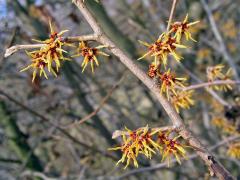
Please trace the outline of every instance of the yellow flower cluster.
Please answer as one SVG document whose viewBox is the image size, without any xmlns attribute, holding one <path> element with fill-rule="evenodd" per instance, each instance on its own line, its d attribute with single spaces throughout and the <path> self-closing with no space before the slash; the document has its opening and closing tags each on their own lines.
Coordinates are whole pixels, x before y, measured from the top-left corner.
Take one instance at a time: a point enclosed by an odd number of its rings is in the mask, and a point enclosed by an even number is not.
<svg viewBox="0 0 240 180">
<path fill-rule="evenodd" d="M 178 91 L 172 96 L 171 97 L 171 101 L 175 108 L 178 113 L 179 113 L 179 108 L 189 109 L 191 105 L 194 105 L 194 101 L 191 99 L 193 92 L 194 91 L 186 91 L 178 92 Z"/>
<path fill-rule="evenodd" d="M 232 74 L 232 70 L 230 69 L 228 69 L 226 73 L 223 73 L 223 70 L 225 66 L 221 64 L 217 64 L 219 65 L 208 67 L 207 70 L 207 77 L 209 82 L 211 82 L 217 80 L 231 80 Z M 222 85 L 216 85 L 212 87 L 217 90 L 222 90 L 227 91 L 229 89 L 231 90 L 232 88 L 230 84 L 226 84 Z"/>
<path fill-rule="evenodd" d="M 19 72 L 21 72 L 25 71 L 31 68 L 33 69 L 32 81 L 33 83 L 35 79 L 38 72 L 40 77 L 42 76 L 42 73 L 46 79 L 48 79 L 47 72 L 46 74 L 46 69 L 56 77 L 62 64 L 64 60 L 71 60 L 63 55 L 68 52 L 63 49 L 63 46 L 68 46 L 75 47 L 75 46 L 66 42 L 62 36 L 64 33 L 68 31 L 69 30 L 64 30 L 60 32 L 55 32 L 52 26 L 51 22 L 49 22 L 50 28 L 50 34 L 49 38 L 43 41 L 37 40 L 33 40 L 35 41 L 43 44 L 43 46 L 38 50 L 33 51 L 31 52 L 27 52 L 26 50 L 26 54 L 31 58 L 31 64 L 24 68 Z M 94 48 L 88 46 L 86 42 L 81 42 L 80 41 L 79 46 L 77 49 L 77 54 L 72 57 L 74 57 L 83 56 L 84 58 L 82 64 L 82 73 L 85 69 L 89 62 L 91 65 L 92 72 L 94 72 L 94 61 L 98 67 L 99 63 L 97 57 L 97 55 L 101 55 L 108 56 L 107 54 L 99 50 L 100 49 L 105 47 L 107 46 L 98 46 Z"/>
<path fill-rule="evenodd" d="M 237 37 L 239 31 L 236 25 L 236 21 L 235 23 L 233 19 L 228 19 L 223 25 L 220 29 L 225 37 L 233 39 Z"/>
<path fill-rule="evenodd" d="M 197 41 L 193 39 L 190 32 L 190 27 L 200 22 L 198 21 L 197 21 L 189 23 L 188 20 L 188 15 L 186 15 L 185 20 L 184 18 L 183 22 L 176 22 L 171 25 L 171 29 L 170 32 L 174 32 L 175 33 L 175 37 L 178 43 L 179 41 L 180 43 L 182 36 L 183 35 L 184 35 L 186 39 L 187 40 L 191 39 L 191 40 L 196 42 Z"/>
<path fill-rule="evenodd" d="M 120 162 L 123 163 L 126 161 L 126 165 L 124 169 L 132 162 L 135 167 L 138 167 L 137 157 L 141 154 L 150 159 L 151 159 L 152 155 L 157 153 L 157 152 L 161 154 L 162 156 L 162 161 L 166 159 L 168 159 L 168 163 L 169 165 L 171 155 L 174 155 L 179 163 L 181 163 L 180 160 L 179 156 L 185 157 L 186 152 L 184 148 L 186 146 L 182 145 L 179 141 L 176 140 L 181 136 L 173 137 L 175 138 L 170 138 L 170 133 L 171 135 L 172 131 L 164 131 L 164 132 L 157 128 L 153 129 L 151 129 L 147 126 L 146 126 L 133 131 L 126 128 L 125 127 L 126 131 L 121 131 L 119 135 L 122 137 L 122 145 L 118 147 L 108 149 L 111 150 L 121 150 L 122 154 L 122 158 L 117 162 L 117 166 Z"/>
<path fill-rule="evenodd" d="M 167 70 L 169 71 L 167 71 L 162 74 L 160 74 L 161 86 L 160 93 L 165 92 L 166 92 L 168 100 L 170 96 L 169 95 L 169 90 L 171 90 L 171 92 L 175 95 L 177 95 L 175 90 L 175 86 L 184 87 L 183 82 L 186 81 L 186 78 L 182 78 L 176 77 L 172 72 L 171 74 L 170 69 Z"/>
<path fill-rule="evenodd" d="M 170 158 L 173 154 L 174 155 L 178 163 L 181 164 L 180 157 L 182 157 L 186 159 L 186 152 L 184 148 L 188 146 L 181 144 L 177 139 L 182 136 L 177 136 L 173 138 L 171 136 L 170 138 L 171 131 L 167 131 L 169 132 L 159 132 L 158 137 L 158 141 L 160 145 L 161 143 L 163 147 L 162 156 L 162 160 L 163 162 L 166 158 L 168 163 L 168 168 L 170 164 Z"/>
<path fill-rule="evenodd" d="M 186 48 L 186 46 L 182 45 L 177 43 L 175 38 L 171 37 L 170 34 L 166 34 L 165 33 L 161 34 L 157 40 L 157 41 L 152 44 L 145 42 L 139 40 L 140 43 L 148 47 L 148 52 L 141 57 L 137 59 L 140 60 L 144 58 L 149 55 L 153 56 L 154 58 L 154 65 L 156 66 L 160 64 L 163 64 L 165 67 L 167 64 L 167 60 L 168 54 L 172 55 L 175 59 L 175 60 L 179 62 L 182 57 L 176 53 L 176 48 Z"/>
<path fill-rule="evenodd" d="M 199 60 L 208 59 L 208 61 L 211 57 L 211 53 L 212 54 L 211 50 L 210 50 L 207 48 L 201 48 L 203 49 L 199 49 L 197 52 L 197 57 Z"/>
<path fill-rule="evenodd" d="M 214 117 L 211 122 L 214 125 L 219 128 L 225 133 L 229 135 L 240 135 L 239 129 L 238 128 L 238 124 L 237 122 L 229 121 L 227 119 L 219 117 Z M 239 141 L 236 141 L 229 144 L 227 152 L 227 156 L 228 155 L 231 157 L 240 159 L 240 145 Z"/>
<path fill-rule="evenodd" d="M 179 112 L 179 107 L 184 108 L 188 108 L 193 104 L 193 100 L 191 100 L 192 93 L 186 93 L 186 92 L 181 95 L 182 92 L 178 90 L 176 93 L 176 88 L 180 89 L 184 87 L 184 82 L 188 79 L 181 77 L 182 78 L 177 77 L 174 73 L 172 73 L 170 69 L 166 70 L 168 63 L 168 56 L 172 56 L 178 63 L 182 58 L 176 50 L 186 48 L 188 47 L 181 43 L 183 36 L 187 40 L 196 41 L 192 37 L 190 31 L 191 27 L 199 22 L 199 21 L 192 22 L 188 22 L 188 14 L 182 22 L 175 22 L 171 24 L 169 31 L 163 32 L 155 42 L 151 43 L 140 41 L 139 42 L 148 48 L 148 51 L 142 56 L 137 60 L 140 60 L 148 56 L 153 57 L 153 61 L 149 67 L 148 74 L 149 78 L 156 78 L 160 83 L 160 92 L 161 94 L 165 93 L 168 99 L 171 99 L 177 111 Z M 161 70 L 162 65 L 165 67 Z"/>
<path fill-rule="evenodd" d="M 188 20 L 188 14 L 183 21 L 184 22 L 176 22 L 172 24 L 170 30 L 167 32 L 162 33 L 156 41 L 150 44 L 146 42 L 142 41 L 138 41 L 143 45 L 148 47 L 148 51 L 141 57 L 138 60 L 145 58 L 146 56 L 150 56 L 154 57 L 154 65 L 157 66 L 162 63 L 165 67 L 166 66 L 168 62 L 168 58 L 167 60 L 168 55 L 172 55 L 175 59 L 175 60 L 179 62 L 182 58 L 176 51 L 177 48 L 187 48 L 186 46 L 181 44 L 182 36 L 183 35 L 185 35 L 186 40 L 190 39 L 195 41 L 191 36 L 190 30 L 191 26 L 192 26 L 198 23 L 200 21 L 197 21 L 189 23 Z"/>
<path fill-rule="evenodd" d="M 93 48 L 89 46 L 88 46 L 87 42 L 83 42 L 83 41 L 79 43 L 79 46 L 77 50 L 77 54 L 72 56 L 73 57 L 83 56 L 83 59 L 84 57 L 81 67 L 82 65 L 82 71 L 83 73 L 89 62 L 91 65 L 92 73 L 94 73 L 94 61 L 96 65 L 99 66 L 99 61 L 98 63 L 97 55 L 109 56 L 109 55 L 99 50 L 100 49 L 106 47 L 106 46 L 101 45 Z"/>
<path fill-rule="evenodd" d="M 218 117 L 214 117 L 211 122 L 212 122 L 213 125 L 223 130 L 223 132 L 227 133 L 228 134 L 234 134 L 232 135 L 236 134 L 236 135 L 240 133 L 237 130 L 237 128 L 233 122 L 229 121 L 228 121 L 224 118 Z"/>
<path fill-rule="evenodd" d="M 62 54 L 67 52 L 62 49 L 62 46 L 66 45 L 70 45 L 62 41 L 62 36 L 67 30 L 62 31 L 58 33 L 53 30 L 51 23 L 49 23 L 50 25 L 50 31 L 51 33 L 49 39 L 42 41 L 38 40 L 34 40 L 34 41 L 39 42 L 45 44 L 38 50 L 30 52 L 26 52 L 27 54 L 31 59 L 32 63 L 20 71 L 22 72 L 31 68 L 33 68 L 32 83 L 35 79 L 38 72 L 39 72 L 40 76 L 44 73 L 45 78 L 48 79 L 45 69 L 47 66 L 48 71 L 52 73 L 55 76 L 57 76 L 56 72 L 58 72 L 61 65 L 62 61 L 66 60 L 70 60 L 67 58 Z"/>
<path fill-rule="evenodd" d="M 231 157 L 235 158 L 240 159 L 240 142 L 238 142 L 230 144 L 229 148 L 228 149 L 227 154 Z"/>
</svg>

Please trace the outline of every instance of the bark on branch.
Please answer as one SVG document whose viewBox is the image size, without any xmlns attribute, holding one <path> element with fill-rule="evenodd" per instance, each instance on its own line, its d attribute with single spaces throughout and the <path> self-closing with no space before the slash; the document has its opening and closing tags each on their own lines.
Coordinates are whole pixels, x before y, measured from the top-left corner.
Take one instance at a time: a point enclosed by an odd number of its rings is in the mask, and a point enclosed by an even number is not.
<svg viewBox="0 0 240 180">
<path fill-rule="evenodd" d="M 82 0 L 73 0 L 73 2 L 78 8 L 80 10 L 84 17 L 92 28 L 95 33 L 99 35 L 98 37 L 98 41 L 103 44 L 109 47 L 109 49 L 114 55 L 118 57 L 121 62 L 139 79 L 152 91 L 165 110 L 172 122 L 174 127 L 178 129 L 181 136 L 188 141 L 191 146 L 194 147 L 198 155 L 203 159 L 205 163 L 209 168 L 211 172 L 215 174 L 220 179 L 235 179 L 231 175 L 214 157 L 200 142 L 185 126 L 181 118 L 170 103 L 168 102 L 166 98 L 161 95 L 159 91 L 159 87 L 147 76 L 145 72 L 138 67 L 130 57 L 120 49 L 107 37 L 94 17 L 87 8 Z"/>
</svg>

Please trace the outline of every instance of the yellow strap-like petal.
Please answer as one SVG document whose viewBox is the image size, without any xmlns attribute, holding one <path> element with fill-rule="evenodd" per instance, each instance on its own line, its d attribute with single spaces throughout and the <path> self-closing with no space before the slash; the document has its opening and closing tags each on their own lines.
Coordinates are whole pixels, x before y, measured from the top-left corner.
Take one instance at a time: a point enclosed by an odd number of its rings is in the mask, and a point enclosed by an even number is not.
<svg viewBox="0 0 240 180">
<path fill-rule="evenodd" d="M 93 56 L 93 58 L 97 66 L 99 66 L 99 63 L 97 58 L 95 57 L 97 56 Z"/>
<path fill-rule="evenodd" d="M 140 60 L 144 58 L 150 54 L 151 52 L 150 51 L 144 54 L 144 55 L 137 59 L 138 60 Z"/>
<path fill-rule="evenodd" d="M 23 69 L 19 71 L 21 72 L 25 71 L 32 67 L 33 67 L 32 63 L 31 65 L 29 65 Z"/>
<path fill-rule="evenodd" d="M 36 77 L 37 72 L 36 68 L 33 72 L 32 79 L 32 81 L 33 83 Z"/>
<path fill-rule="evenodd" d="M 51 20 L 49 18 L 49 22 L 50 32 L 51 34 L 54 33 L 54 30 L 52 26 Z"/>
<path fill-rule="evenodd" d="M 145 46 L 149 47 L 151 45 L 149 43 L 139 40 L 138 41 L 139 43 Z"/>
<path fill-rule="evenodd" d="M 45 68 L 41 68 L 41 69 L 43 73 L 45 78 L 48 79 L 48 77 L 44 69 Z"/>
<path fill-rule="evenodd" d="M 62 36 L 64 33 L 70 31 L 68 30 L 64 30 L 60 32 L 59 31 L 58 36 Z"/>
<path fill-rule="evenodd" d="M 92 60 L 91 62 L 91 68 L 93 74 L 94 72 L 94 65 Z"/>
<path fill-rule="evenodd" d="M 108 56 L 106 57 L 111 56 L 101 51 L 99 51 L 96 53 L 103 55 L 104 56 Z"/>
</svg>

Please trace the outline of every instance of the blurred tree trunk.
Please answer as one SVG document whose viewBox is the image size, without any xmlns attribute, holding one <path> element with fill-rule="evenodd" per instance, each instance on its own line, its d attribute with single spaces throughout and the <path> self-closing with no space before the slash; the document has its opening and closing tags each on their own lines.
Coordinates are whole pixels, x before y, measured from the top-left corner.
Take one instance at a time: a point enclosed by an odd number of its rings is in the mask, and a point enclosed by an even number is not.
<svg viewBox="0 0 240 180">
<path fill-rule="evenodd" d="M 91 105 L 87 100 L 85 95 L 83 95 L 81 91 L 82 87 L 82 83 L 77 76 L 74 75 L 75 73 L 74 67 L 79 67 L 78 66 L 75 62 L 68 63 L 70 62 L 65 62 L 63 67 L 63 71 L 66 76 L 67 80 L 68 80 L 69 84 L 75 92 L 79 101 L 83 108 L 88 114 L 94 111 L 94 109 Z M 112 138 L 112 136 L 110 132 L 107 129 L 102 122 L 102 121 L 98 115 L 96 115 L 92 117 L 93 123 L 96 128 L 103 136 L 110 145 L 114 145 L 115 143 L 115 142 Z M 74 65 L 75 63 L 75 66 Z"/>
<path fill-rule="evenodd" d="M 126 52 L 132 57 L 136 57 L 136 49 L 133 43 L 120 31 L 107 14 L 107 13 L 104 8 L 101 4 L 94 1 L 86 1 L 86 4 L 88 8 L 95 17 L 104 31 L 111 39 L 113 41 L 117 44 L 119 48 L 120 48 Z"/>
<path fill-rule="evenodd" d="M 12 116 L 10 111 L 7 108 L 4 102 L 0 100 L 0 122 L 1 126 L 3 126 L 8 142 L 10 148 L 17 156 L 22 162 L 22 163 L 26 163 L 26 167 L 32 170 L 39 171 L 43 171 L 40 161 L 37 156 L 34 155 L 33 151 L 29 145 L 27 141 L 27 136 L 23 133 L 22 133 L 17 124 L 17 123 L 16 119 Z"/>
</svg>

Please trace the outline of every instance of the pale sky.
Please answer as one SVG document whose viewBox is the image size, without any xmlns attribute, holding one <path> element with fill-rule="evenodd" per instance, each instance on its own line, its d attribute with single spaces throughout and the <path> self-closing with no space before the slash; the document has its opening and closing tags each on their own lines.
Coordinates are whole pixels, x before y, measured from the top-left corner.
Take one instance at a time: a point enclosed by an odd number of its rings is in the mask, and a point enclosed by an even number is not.
<svg viewBox="0 0 240 180">
<path fill-rule="evenodd" d="M 0 18 L 5 17 L 7 14 L 7 9 L 6 0 L 0 0 Z"/>
</svg>

